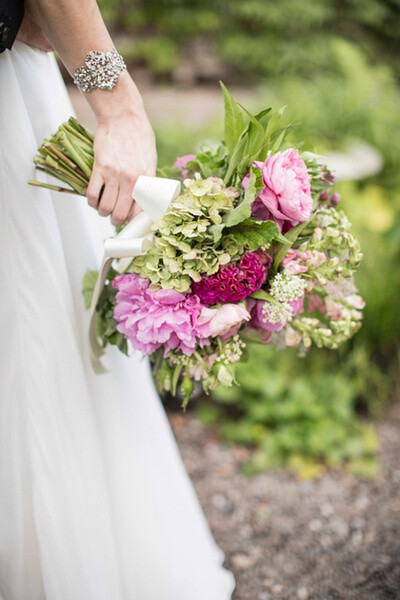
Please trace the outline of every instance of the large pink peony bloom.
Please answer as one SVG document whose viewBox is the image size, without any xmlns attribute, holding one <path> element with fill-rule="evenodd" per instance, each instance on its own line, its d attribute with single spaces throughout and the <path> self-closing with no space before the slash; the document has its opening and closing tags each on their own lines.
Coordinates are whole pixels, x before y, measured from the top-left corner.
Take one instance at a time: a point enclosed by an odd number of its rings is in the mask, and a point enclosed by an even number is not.
<svg viewBox="0 0 400 600">
<path fill-rule="evenodd" d="M 253 203 L 252 210 L 253 216 L 265 220 L 272 220 L 276 222 L 281 231 L 286 231 L 300 222 L 306 222 L 311 216 L 313 203 L 311 195 L 310 184 L 311 178 L 304 162 L 296 149 L 289 149 L 270 156 L 264 162 L 256 161 L 252 165 L 259 167 L 262 173 L 265 186 Z M 243 179 L 243 187 L 247 187 L 249 179 L 249 174 Z"/>
<path fill-rule="evenodd" d="M 135 274 L 125 274 L 114 277 L 113 285 L 118 291 L 116 298 L 117 304 L 114 310 L 114 315 L 118 323 L 117 329 L 131 342 L 132 346 L 146 354 L 150 354 L 164 345 L 166 354 L 170 349 L 180 349 L 185 355 L 191 355 L 199 343 L 207 343 L 202 334 L 196 327 L 197 319 L 201 313 L 202 307 L 197 296 L 182 294 L 173 290 L 165 290 L 161 289 L 154 291 L 149 290 L 150 281 L 142 278 Z"/>
<path fill-rule="evenodd" d="M 272 264 L 272 259 L 269 254 L 262 252 L 248 252 L 244 254 L 240 261 L 236 264 L 231 264 L 224 265 L 219 268 L 218 272 L 212 275 L 203 277 L 200 282 L 192 282 L 192 291 L 198 296 L 204 305 L 211 306 L 219 302 L 229 303 L 238 302 L 244 299 L 249 295 L 260 288 L 267 278 L 267 268 Z"/>
</svg>

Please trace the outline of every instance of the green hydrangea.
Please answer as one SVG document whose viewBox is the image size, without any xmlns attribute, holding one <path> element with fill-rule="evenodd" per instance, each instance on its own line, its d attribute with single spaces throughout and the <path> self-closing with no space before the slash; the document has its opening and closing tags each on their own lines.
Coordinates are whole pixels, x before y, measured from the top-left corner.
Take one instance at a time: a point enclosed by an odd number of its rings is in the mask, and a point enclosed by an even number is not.
<svg viewBox="0 0 400 600">
<path fill-rule="evenodd" d="M 175 289 L 180 292 L 187 292 L 190 288 L 191 280 L 199 281 L 202 274 L 209 275 L 216 272 L 221 265 L 227 264 L 238 250 L 232 243 L 228 252 L 223 244 L 215 244 L 212 228 L 221 224 L 223 215 L 234 208 L 234 201 L 239 195 L 239 191 L 234 188 L 227 188 L 221 179 L 214 177 L 204 179 L 198 178 L 184 180 L 185 190 L 171 205 L 163 219 L 154 226 L 154 245 L 145 255 L 135 258 L 132 264 L 132 270 L 143 278 L 148 278 L 154 284 L 166 289 Z"/>
<path fill-rule="evenodd" d="M 310 237 L 305 244 L 300 246 L 298 250 L 308 250 L 320 252 L 324 252 L 329 259 L 320 267 L 314 270 L 310 268 L 309 273 L 322 282 L 325 280 L 334 280 L 341 276 L 346 278 L 352 276 L 357 270 L 363 257 L 361 250 L 359 241 L 350 232 L 351 224 L 344 212 L 335 208 L 319 208 L 310 224 L 302 233 L 305 235 L 310 234 Z"/>
</svg>

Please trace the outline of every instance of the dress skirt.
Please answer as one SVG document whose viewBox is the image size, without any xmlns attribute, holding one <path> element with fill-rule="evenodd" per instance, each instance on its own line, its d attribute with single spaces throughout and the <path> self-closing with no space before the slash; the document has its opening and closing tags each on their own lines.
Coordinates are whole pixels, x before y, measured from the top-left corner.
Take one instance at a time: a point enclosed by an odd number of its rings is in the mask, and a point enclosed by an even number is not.
<svg viewBox="0 0 400 600">
<path fill-rule="evenodd" d="M 12 50 L 0 55 L 0 537 L 0 600 L 230 600 L 234 585 L 233 575 L 222 567 L 224 556 L 213 538 L 183 464 L 162 406 L 154 389 L 147 361 L 138 356 L 127 358 L 114 348 L 107 349 L 107 374 L 95 375 L 90 364 L 87 338 L 88 316 L 81 294 L 81 281 L 86 268 L 99 268 L 106 221 L 90 208 L 84 198 L 56 193 L 26 185 L 28 179 L 37 177 L 31 160 L 41 142 L 73 113 L 55 58 L 17 41 Z"/>
</svg>

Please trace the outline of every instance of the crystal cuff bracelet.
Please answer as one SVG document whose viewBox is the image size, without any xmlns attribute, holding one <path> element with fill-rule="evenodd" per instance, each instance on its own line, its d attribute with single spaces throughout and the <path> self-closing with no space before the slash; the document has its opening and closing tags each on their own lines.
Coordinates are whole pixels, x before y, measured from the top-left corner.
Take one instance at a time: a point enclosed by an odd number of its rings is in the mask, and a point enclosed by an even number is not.
<svg viewBox="0 0 400 600">
<path fill-rule="evenodd" d="M 121 55 L 114 49 L 106 53 L 95 50 L 92 50 L 86 55 L 83 66 L 75 70 L 74 75 L 74 83 L 84 92 L 90 92 L 96 88 L 104 90 L 112 90 L 116 84 L 119 74 L 127 68 Z"/>
</svg>

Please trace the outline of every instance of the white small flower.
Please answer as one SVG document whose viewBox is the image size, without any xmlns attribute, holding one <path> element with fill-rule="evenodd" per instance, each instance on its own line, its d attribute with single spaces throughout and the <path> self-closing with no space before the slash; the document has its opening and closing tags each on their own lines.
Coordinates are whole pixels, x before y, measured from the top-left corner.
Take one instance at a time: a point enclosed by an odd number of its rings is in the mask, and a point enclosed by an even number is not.
<svg viewBox="0 0 400 600">
<path fill-rule="evenodd" d="M 284 273 L 278 273 L 273 280 L 270 287 L 270 295 L 280 302 L 287 302 L 294 301 L 303 296 L 306 286 L 306 282 L 300 277 L 286 272 Z"/>
<path fill-rule="evenodd" d="M 283 302 L 278 304 L 267 302 L 265 302 L 262 308 L 263 318 L 264 322 L 267 322 L 273 324 L 281 323 L 285 323 L 291 320 L 293 316 L 293 310 L 291 306 L 287 303 Z"/>
</svg>

